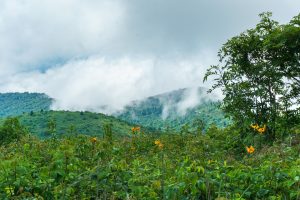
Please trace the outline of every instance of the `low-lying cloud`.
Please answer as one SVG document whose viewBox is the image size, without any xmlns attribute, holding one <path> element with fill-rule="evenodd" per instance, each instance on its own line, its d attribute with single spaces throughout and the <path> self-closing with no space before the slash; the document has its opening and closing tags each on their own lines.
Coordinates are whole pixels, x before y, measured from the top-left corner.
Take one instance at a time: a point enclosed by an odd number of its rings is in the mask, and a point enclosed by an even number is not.
<svg viewBox="0 0 300 200">
<path fill-rule="evenodd" d="M 83 1 L 79 0 L 0 0 L 0 92 L 14 92 L 19 91 L 44 92 L 57 100 L 53 106 L 54 109 L 86 110 L 103 111 L 110 113 L 133 100 L 179 88 L 201 86 L 203 74 L 208 66 L 217 62 L 216 54 L 221 45 L 229 38 L 238 34 L 246 29 L 254 26 L 259 21 L 258 14 L 265 11 L 272 11 L 276 20 L 285 23 L 298 13 L 300 8 L 300 1 L 290 0 L 254 0 L 250 1 L 232 0 L 192 0 L 188 1 L 180 0 L 87 0 Z M 195 101 L 191 98 L 181 105 L 183 110 Z"/>
<path fill-rule="evenodd" d="M 88 110 L 109 113 L 119 110 L 125 105 L 136 99 L 141 99 L 154 94 L 158 94 L 164 92 L 182 87 L 190 87 L 202 84 L 202 79 L 203 71 L 199 64 L 201 61 L 164 60 L 164 61 L 152 59 L 136 59 L 124 58 L 117 60 L 110 60 L 96 56 L 85 59 L 73 60 L 63 65 L 54 67 L 43 72 L 37 71 L 19 74 L 10 77 L 3 80 L 0 89 L 2 91 L 12 91 L 21 92 L 25 91 L 34 92 L 43 92 L 56 99 L 53 105 L 52 109 L 81 110 Z"/>
</svg>

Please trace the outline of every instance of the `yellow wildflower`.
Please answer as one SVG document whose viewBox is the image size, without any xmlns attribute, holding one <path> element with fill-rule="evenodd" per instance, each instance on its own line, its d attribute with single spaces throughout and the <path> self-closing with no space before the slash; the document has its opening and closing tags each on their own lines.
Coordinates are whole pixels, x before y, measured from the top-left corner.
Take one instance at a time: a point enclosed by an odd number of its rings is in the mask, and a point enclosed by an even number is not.
<svg viewBox="0 0 300 200">
<path fill-rule="evenodd" d="M 163 149 L 163 146 L 165 146 L 161 143 L 157 146 L 161 149 Z"/>
<path fill-rule="evenodd" d="M 265 126 L 256 130 L 261 134 L 263 134 L 266 130 L 266 125 L 263 125 Z"/>
<path fill-rule="evenodd" d="M 250 147 L 246 147 L 247 152 L 250 154 L 254 153 L 255 149 L 252 145 Z"/>
<path fill-rule="evenodd" d="M 162 144 L 160 140 L 155 140 L 155 142 L 154 142 L 156 146 L 160 148 L 161 149 L 163 149 L 164 145 Z"/>
<path fill-rule="evenodd" d="M 255 129 L 259 128 L 258 124 L 253 124 L 250 126 L 254 129 Z"/>
<path fill-rule="evenodd" d="M 98 140 L 96 139 L 98 138 L 94 137 L 89 140 L 93 143 L 94 143 Z"/>
<path fill-rule="evenodd" d="M 154 144 L 155 142 L 155 145 L 159 145 L 161 143 L 160 140 L 155 140 Z"/>
<path fill-rule="evenodd" d="M 262 127 L 261 127 L 257 124 L 252 124 L 251 126 L 253 129 L 258 131 L 260 133 L 258 134 L 263 134 L 266 130 L 266 125 L 265 125 Z"/>
<path fill-rule="evenodd" d="M 140 131 L 140 127 L 132 127 L 131 129 L 133 133 L 139 132 Z"/>
</svg>

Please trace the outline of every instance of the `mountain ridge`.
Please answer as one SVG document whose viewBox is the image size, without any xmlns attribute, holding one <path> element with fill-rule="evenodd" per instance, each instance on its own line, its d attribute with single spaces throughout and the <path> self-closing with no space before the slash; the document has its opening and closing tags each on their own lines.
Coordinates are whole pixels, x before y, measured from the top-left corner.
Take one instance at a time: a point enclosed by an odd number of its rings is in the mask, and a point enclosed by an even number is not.
<svg viewBox="0 0 300 200">
<path fill-rule="evenodd" d="M 50 110 L 52 104 L 54 100 L 54 99 L 48 96 L 47 94 L 43 93 L 33 93 L 25 92 L 21 93 L 17 92 L 11 92 L 9 93 L 0 93 L 0 118 L 7 117 L 11 116 L 11 117 L 20 115 L 24 113 L 36 112 L 37 111 L 43 110 L 45 111 Z"/>
<path fill-rule="evenodd" d="M 220 104 L 214 96 L 210 96 L 206 94 L 206 89 L 202 87 L 196 87 L 194 88 L 183 88 L 150 96 L 141 100 L 135 100 L 128 104 L 121 110 L 115 112 L 111 116 L 132 125 L 142 126 L 151 130 L 157 130 L 159 131 L 167 129 L 178 132 L 184 126 L 189 126 L 191 131 L 195 131 L 200 123 L 204 124 L 202 129 L 207 129 L 212 123 L 220 127 L 224 127 L 229 124 L 229 120 L 225 118 L 224 114 L 219 107 Z M 50 112 L 51 104 L 53 103 L 54 99 L 43 93 L 26 93 L 0 93 L 0 108 L 5 107 L 0 114 L 0 118 L 3 118 L 11 116 L 20 116 L 20 119 L 25 119 L 34 118 L 33 114 L 39 115 L 40 119 L 35 119 L 37 123 L 41 123 L 40 120 L 44 120 L 43 124 L 50 120 L 42 116 L 42 114 L 46 115 Z M 52 111 L 63 121 L 62 116 L 69 118 L 73 116 L 75 121 L 83 123 L 72 111 Z M 35 133 L 37 130 L 45 132 L 45 125 L 42 128 L 33 129 Z M 89 113 L 93 113 L 94 117 L 98 115 L 103 115 L 102 113 L 86 111 Z M 24 124 L 31 125 L 26 119 Z M 92 132 L 87 130 L 88 134 L 92 134 Z M 82 111 L 77 112 L 84 113 Z"/>
<path fill-rule="evenodd" d="M 166 129 L 170 129 L 174 131 L 179 131 L 183 126 L 187 125 L 191 127 L 191 129 L 196 129 L 197 121 L 205 124 L 203 129 L 207 129 L 210 125 L 214 124 L 220 127 L 226 127 L 230 122 L 230 120 L 226 118 L 224 113 L 219 108 L 220 103 L 216 97 L 207 95 L 205 93 L 206 89 L 202 87 L 195 88 L 184 88 L 160 94 L 148 97 L 142 100 L 133 101 L 122 110 L 114 114 L 114 116 L 131 123 L 141 124 L 146 127 L 150 127 L 159 130 Z"/>
</svg>

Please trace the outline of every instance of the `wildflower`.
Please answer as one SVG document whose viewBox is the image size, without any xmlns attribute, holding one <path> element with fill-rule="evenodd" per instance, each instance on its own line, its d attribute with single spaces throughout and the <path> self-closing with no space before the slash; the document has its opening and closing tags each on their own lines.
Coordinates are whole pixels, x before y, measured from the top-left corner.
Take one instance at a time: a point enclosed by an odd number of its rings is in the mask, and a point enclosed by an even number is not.
<svg viewBox="0 0 300 200">
<path fill-rule="evenodd" d="M 258 131 L 260 133 L 258 134 L 263 134 L 266 130 L 266 125 L 265 125 L 262 127 L 261 127 L 257 124 L 253 124 L 251 125 L 250 125 L 253 129 Z"/>
<path fill-rule="evenodd" d="M 261 134 L 263 134 L 266 130 L 266 125 L 263 125 L 265 126 L 256 130 Z"/>
<path fill-rule="evenodd" d="M 259 128 L 258 124 L 252 124 L 251 127 L 256 130 L 257 129 Z"/>
<path fill-rule="evenodd" d="M 94 137 L 89 140 L 93 143 L 94 143 L 98 140 L 96 139 L 98 138 Z"/>
<path fill-rule="evenodd" d="M 131 129 L 133 134 L 140 131 L 140 127 L 132 127 Z"/>
<path fill-rule="evenodd" d="M 154 144 L 155 142 L 155 145 L 159 145 L 161 143 L 160 140 L 155 140 Z"/>
<path fill-rule="evenodd" d="M 155 140 L 155 142 L 154 142 L 156 146 L 160 148 L 161 149 L 163 149 L 163 145 L 164 146 L 161 142 L 160 140 Z"/>
<path fill-rule="evenodd" d="M 161 149 L 163 149 L 163 146 L 165 146 L 161 143 L 157 146 Z"/>
<path fill-rule="evenodd" d="M 250 147 L 246 147 L 247 152 L 250 154 L 254 153 L 255 149 L 252 145 Z"/>
</svg>

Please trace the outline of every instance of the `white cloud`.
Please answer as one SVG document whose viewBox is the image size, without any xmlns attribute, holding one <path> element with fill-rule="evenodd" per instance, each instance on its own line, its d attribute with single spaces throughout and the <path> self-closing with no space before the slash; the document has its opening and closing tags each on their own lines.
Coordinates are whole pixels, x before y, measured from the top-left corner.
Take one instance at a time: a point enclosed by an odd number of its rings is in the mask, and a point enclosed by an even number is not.
<svg viewBox="0 0 300 200">
<path fill-rule="evenodd" d="M 32 0 L 28 1 L 20 0 L 3 0 L 0 4 L 0 77 L 4 75 L 40 68 L 44 65 L 57 60 L 68 60 L 77 57 L 83 57 L 103 51 L 122 29 L 123 23 L 126 18 L 124 7 L 119 1 L 111 0 L 94 1 L 92 0 L 85 1 L 75 0 Z"/>
<path fill-rule="evenodd" d="M 192 0 L 188 1 L 178 0 L 83 0 L 0 0 L 0 91 L 33 91 L 44 92 L 57 99 L 54 107 L 60 109 L 76 109 L 103 110 L 103 105 L 110 105 L 113 110 L 121 107 L 128 101 L 178 88 L 201 86 L 204 72 L 209 65 L 215 63 L 218 48 L 229 38 L 255 25 L 259 20 L 257 16 L 262 11 L 273 11 L 275 19 L 285 23 L 300 10 L 300 1 L 290 0 L 283 1 L 277 0 L 255 0 L 251 1 L 229 0 Z"/>
<path fill-rule="evenodd" d="M 200 61 L 183 61 L 179 62 L 175 60 L 162 62 L 154 59 L 134 59 L 126 58 L 115 60 L 110 60 L 100 57 L 95 56 L 87 59 L 81 59 L 73 60 L 61 66 L 57 66 L 48 70 L 44 74 L 38 71 L 19 74 L 5 79 L 0 88 L 0 91 L 16 91 L 45 92 L 57 100 L 53 106 L 54 109 L 83 110 L 90 110 L 110 113 L 121 108 L 132 100 L 139 99 L 149 96 L 181 87 L 189 87 L 202 84 L 201 74 L 203 69 L 199 67 Z M 109 107 L 102 107 L 108 105 Z"/>
</svg>

